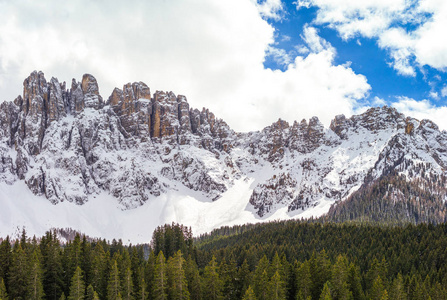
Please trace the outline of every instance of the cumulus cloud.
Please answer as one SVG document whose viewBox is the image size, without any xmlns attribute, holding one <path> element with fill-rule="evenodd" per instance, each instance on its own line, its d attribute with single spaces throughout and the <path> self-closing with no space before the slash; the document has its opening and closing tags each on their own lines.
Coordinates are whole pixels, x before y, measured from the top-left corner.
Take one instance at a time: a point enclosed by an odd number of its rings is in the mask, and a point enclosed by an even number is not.
<svg viewBox="0 0 447 300">
<path fill-rule="evenodd" d="M 396 108 L 400 112 L 408 116 L 410 116 L 420 120 L 428 119 L 434 122 L 443 130 L 447 130 L 447 120 L 445 117 L 447 114 L 447 107 L 443 106 L 437 107 L 431 104 L 428 100 L 424 100 L 418 101 L 414 99 L 406 97 L 397 97 L 398 101 L 393 103 L 392 106 Z"/>
<path fill-rule="evenodd" d="M 316 115 L 327 124 L 333 116 L 340 113 L 351 114 L 358 100 L 366 96 L 370 88 L 365 77 L 355 73 L 346 65 L 334 65 L 335 50 L 310 27 L 304 35 L 312 52 L 302 56 L 290 57 L 285 63 L 285 71 L 265 69 L 263 64 L 267 53 L 274 44 L 275 30 L 265 19 L 272 17 L 266 11 L 279 13 L 280 1 L 265 1 L 260 3 L 250 0 L 217 0 L 93 1 L 84 0 L 67 2 L 62 5 L 57 1 L 30 1 L 20 0 L 12 2 L 0 1 L 0 100 L 12 100 L 21 92 L 23 79 L 33 70 L 43 70 L 48 78 L 55 75 L 60 81 L 80 80 L 83 73 L 91 73 L 97 78 L 102 96 L 107 99 L 114 88 L 133 81 L 144 81 L 153 90 L 170 90 L 187 96 L 191 106 L 196 108 L 207 107 L 237 131 L 258 130 L 279 118 L 291 121 Z"/>
<path fill-rule="evenodd" d="M 392 61 L 392 65 L 400 75 L 411 76 L 416 76 L 415 68 L 426 65 L 442 71 L 447 69 L 447 44 L 443 42 L 447 25 L 447 2 L 443 0 L 428 0 L 422 1 L 414 0 L 410 1 L 406 0 L 310 0 L 297 2 L 297 8 L 306 7 L 311 5 L 319 7 L 315 24 L 324 24 L 338 31 L 341 37 L 346 40 L 361 36 L 369 38 L 376 38 L 380 47 L 388 50 Z"/>
</svg>

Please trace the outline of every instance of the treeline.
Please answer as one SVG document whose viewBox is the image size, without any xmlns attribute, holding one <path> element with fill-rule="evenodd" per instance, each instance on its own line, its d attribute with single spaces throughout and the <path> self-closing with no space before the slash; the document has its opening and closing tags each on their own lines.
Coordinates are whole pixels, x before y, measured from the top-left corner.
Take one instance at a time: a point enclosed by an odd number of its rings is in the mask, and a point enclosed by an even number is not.
<svg viewBox="0 0 447 300">
<path fill-rule="evenodd" d="M 447 299 L 447 225 L 425 225 L 398 227 L 363 226 L 351 224 L 329 224 L 287 221 L 256 225 L 247 225 L 222 228 L 193 241 L 191 230 L 178 224 L 164 225 L 156 229 L 148 252 L 145 245 L 125 246 L 120 241 L 90 240 L 79 235 L 66 244 L 61 244 L 53 231 L 40 238 L 27 238 L 25 231 L 20 239 L 12 241 L 7 237 L 0 245 L 0 299 L 195 299 L 199 300 L 218 299 L 285 299 L 289 300 L 307 299 Z"/>
<path fill-rule="evenodd" d="M 343 222 L 348 221 L 377 223 L 396 224 L 400 225 L 408 223 L 418 224 L 421 223 L 430 223 L 437 224 L 447 222 L 447 204 L 445 200 L 447 193 L 445 176 L 425 172 L 424 164 L 414 172 L 421 173 L 420 178 L 409 181 L 406 176 L 397 174 L 398 170 L 394 170 L 389 174 L 375 181 L 353 193 L 349 198 L 331 207 L 324 219 L 335 222 Z"/>
</svg>

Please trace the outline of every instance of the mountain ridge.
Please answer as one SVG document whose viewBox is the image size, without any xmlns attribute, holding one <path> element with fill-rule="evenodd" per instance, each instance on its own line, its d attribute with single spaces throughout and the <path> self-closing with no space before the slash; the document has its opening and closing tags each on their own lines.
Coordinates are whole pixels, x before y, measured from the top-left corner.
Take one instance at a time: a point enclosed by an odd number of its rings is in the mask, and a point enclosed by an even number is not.
<svg viewBox="0 0 447 300">
<path fill-rule="evenodd" d="M 116 199 L 123 210 L 135 209 L 175 190 L 180 196 L 193 198 L 202 203 L 216 203 L 228 193 L 235 194 L 244 213 L 253 214 L 257 220 L 266 220 L 279 214 L 288 218 L 319 216 L 328 212 L 331 205 L 352 198 L 383 178 L 394 170 L 408 182 L 427 186 L 437 198 L 431 207 L 437 207 L 438 212 L 425 219 L 429 222 L 445 222 L 445 201 L 447 193 L 442 187 L 447 165 L 447 133 L 428 120 L 421 121 L 408 117 L 389 107 L 372 108 L 364 113 L 347 118 L 341 115 L 335 117 L 326 129 L 316 117 L 291 124 L 281 119 L 258 132 L 238 133 L 207 109 L 191 109 L 185 96 L 158 91 L 152 94 L 150 88 L 143 82 L 127 83 L 121 89 L 115 88 L 109 98 L 104 102 L 95 78 L 86 73 L 80 83 L 73 79 L 70 89 L 53 77 L 48 83 L 42 72 L 34 71 L 24 82 L 23 94 L 13 101 L 0 104 L 0 181 L 11 185 L 19 181 L 24 182 L 34 195 L 46 197 L 53 204 L 68 202 L 83 205 L 104 192 Z M 388 194 L 390 203 L 401 200 Z M 237 219 L 232 212 L 228 221 Z M 329 215 L 336 211 L 336 204 Z M 245 189 L 233 191 L 240 186 Z M 397 188 L 393 194 L 400 194 Z"/>
</svg>

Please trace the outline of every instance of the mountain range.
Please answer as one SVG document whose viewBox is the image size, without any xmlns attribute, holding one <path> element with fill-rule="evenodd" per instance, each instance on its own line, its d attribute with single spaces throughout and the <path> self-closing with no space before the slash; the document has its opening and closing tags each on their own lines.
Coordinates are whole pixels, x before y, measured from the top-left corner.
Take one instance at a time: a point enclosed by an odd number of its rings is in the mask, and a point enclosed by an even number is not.
<svg viewBox="0 0 447 300">
<path fill-rule="evenodd" d="M 54 78 L 47 81 L 42 72 L 34 71 L 24 82 L 23 94 L 11 102 L 3 102 L 0 106 L 0 201 L 1 209 L 0 234 L 9 234 L 18 227 L 26 226 L 31 233 L 41 234 L 46 227 L 71 227 L 105 237 L 129 237 L 130 241 L 148 241 L 155 227 L 166 222 L 176 221 L 192 227 L 194 233 L 202 233 L 219 226 L 280 219 L 319 217 L 332 221 L 419 222 L 441 223 L 446 221 L 446 202 L 447 132 L 440 130 L 433 122 L 404 116 L 395 109 L 387 106 L 372 108 L 361 114 L 348 117 L 337 115 L 326 129 L 317 117 L 290 124 L 282 119 L 259 131 L 244 133 L 236 132 L 207 109 L 191 109 L 185 96 L 159 91 L 152 92 L 144 82 L 127 83 L 121 89 L 115 88 L 107 100 L 100 95 L 96 78 L 86 73 L 80 83 L 73 79 L 70 87 Z"/>
</svg>

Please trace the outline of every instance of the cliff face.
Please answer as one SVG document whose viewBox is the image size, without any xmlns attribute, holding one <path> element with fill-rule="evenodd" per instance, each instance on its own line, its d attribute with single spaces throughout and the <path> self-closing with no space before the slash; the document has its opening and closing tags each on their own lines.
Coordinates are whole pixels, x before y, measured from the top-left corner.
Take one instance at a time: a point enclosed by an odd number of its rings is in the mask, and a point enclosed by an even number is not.
<svg viewBox="0 0 447 300">
<path fill-rule="evenodd" d="M 22 179 L 34 194 L 44 196 L 54 204 L 65 201 L 83 204 L 96 195 L 105 192 L 117 198 L 124 209 L 135 208 L 171 190 L 185 190 L 215 202 L 239 180 L 252 180 L 250 198 L 240 198 L 260 218 L 270 216 L 279 209 L 286 208 L 291 217 L 307 211 L 315 211 L 317 215 L 328 211 L 331 204 L 350 198 L 353 193 L 367 189 L 392 172 L 402 175 L 409 182 L 421 182 L 429 178 L 444 178 L 447 165 L 447 134 L 440 131 L 431 121 L 408 118 L 389 107 L 373 108 L 362 114 L 348 118 L 341 115 L 334 118 L 329 129 L 325 128 L 316 117 L 291 124 L 283 120 L 279 120 L 261 131 L 246 133 L 236 133 L 222 120 L 205 108 L 201 110 L 190 108 L 186 97 L 169 92 L 153 92 L 144 82 L 126 83 L 122 89 L 116 88 L 106 101 L 101 97 L 96 79 L 91 75 L 84 75 L 81 82 L 73 80 L 70 88 L 54 78 L 47 82 L 42 72 L 33 72 L 24 82 L 23 95 L 10 102 L 0 104 L 0 182 L 12 183 Z"/>
</svg>

